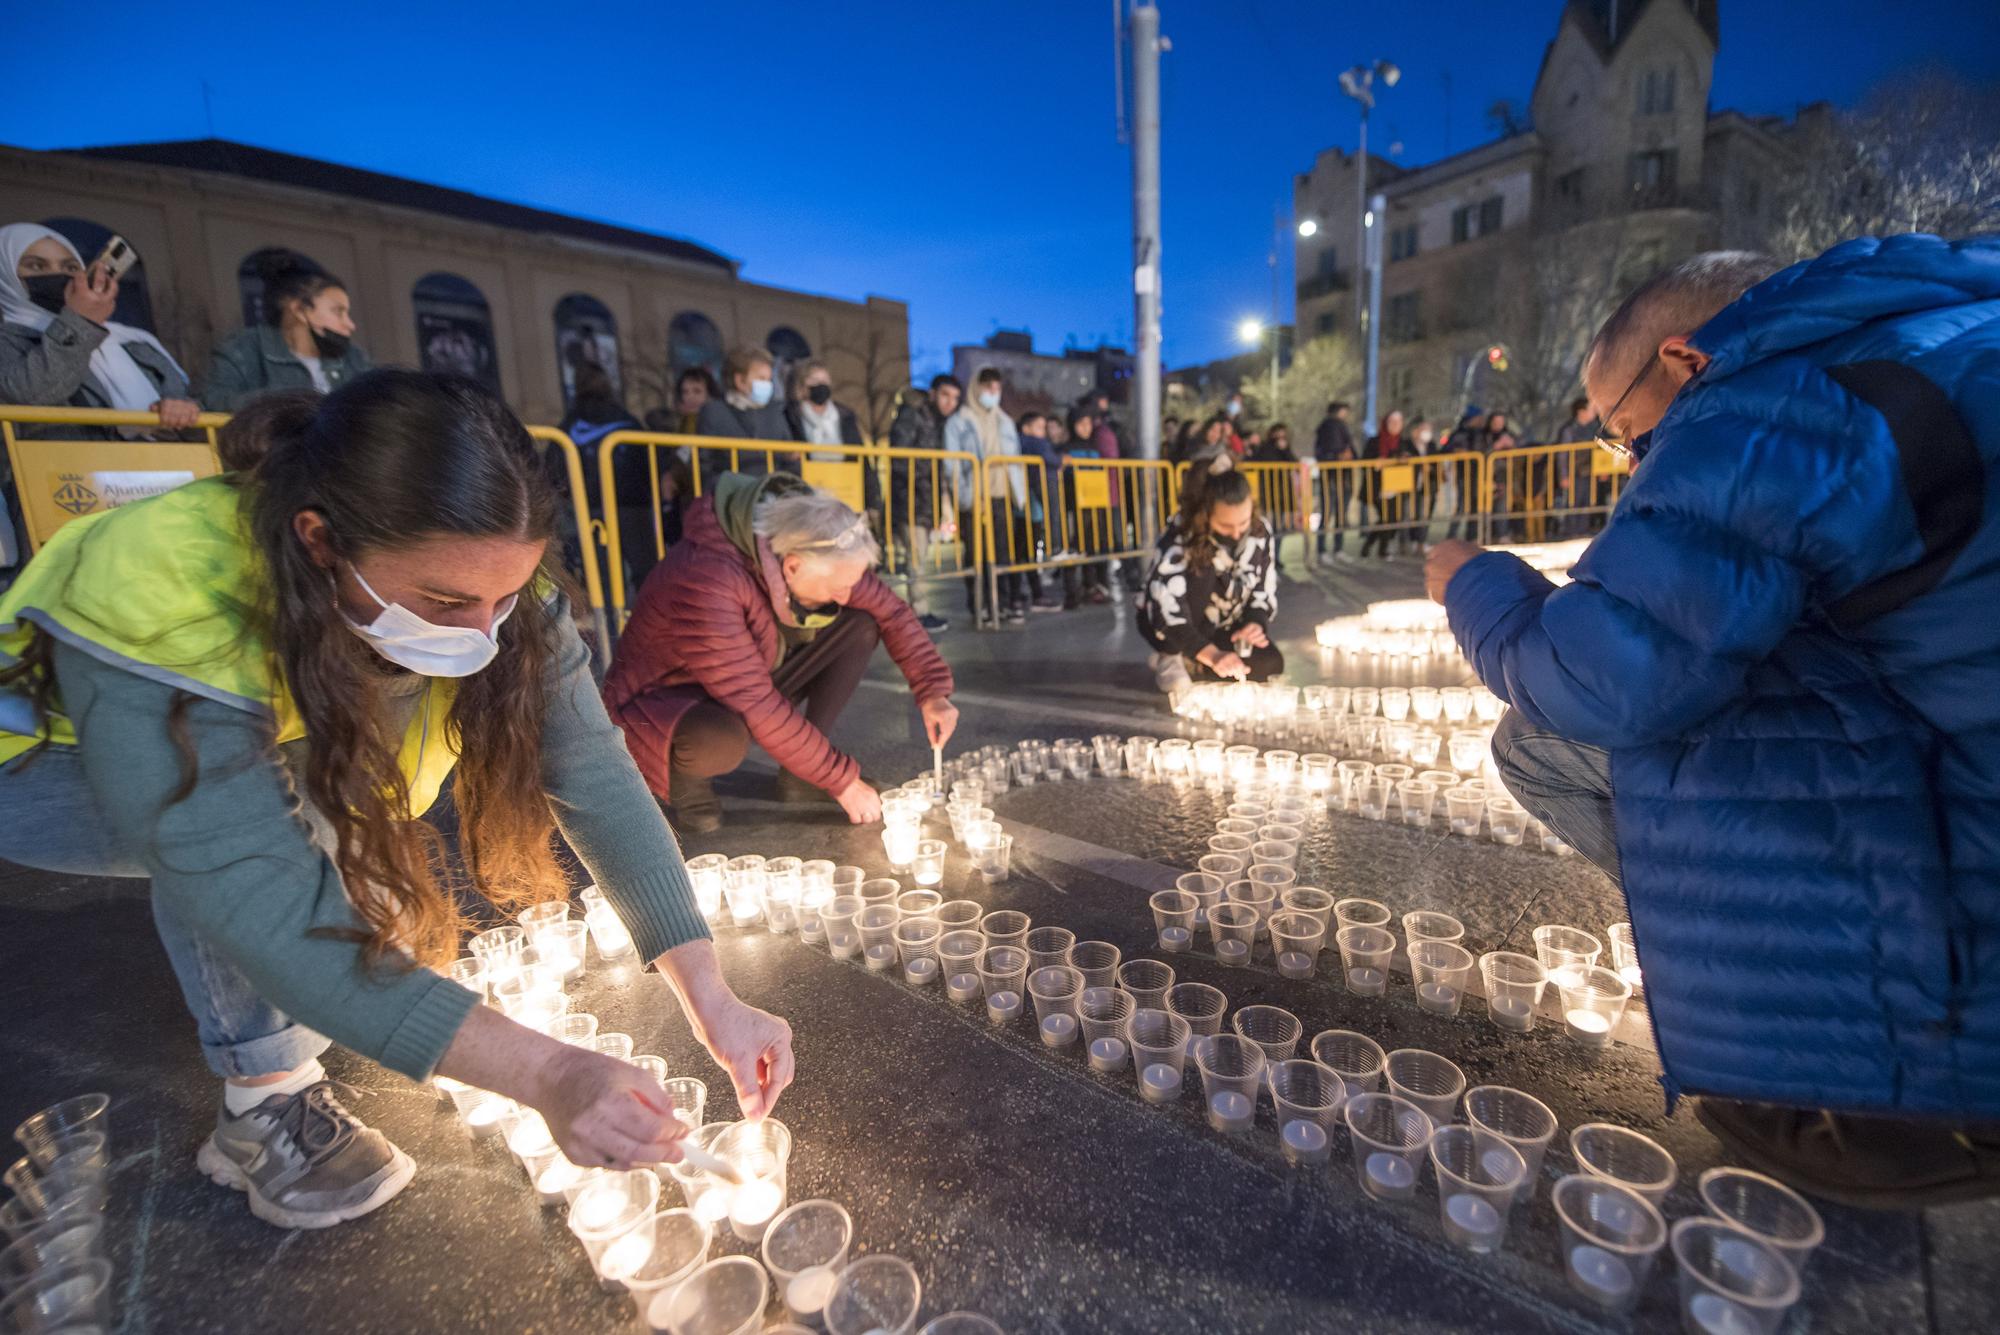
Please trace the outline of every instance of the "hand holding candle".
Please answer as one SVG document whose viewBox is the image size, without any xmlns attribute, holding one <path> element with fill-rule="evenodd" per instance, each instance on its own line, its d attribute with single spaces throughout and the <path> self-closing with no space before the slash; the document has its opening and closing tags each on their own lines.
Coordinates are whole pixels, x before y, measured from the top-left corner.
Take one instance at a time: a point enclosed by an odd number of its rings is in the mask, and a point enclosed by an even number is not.
<svg viewBox="0 0 2000 1335">
<path fill-rule="evenodd" d="M 960 713 L 946 697 L 938 697 L 923 702 L 918 706 L 924 722 L 926 737 L 934 749 L 940 752 L 953 734 Z"/>
</svg>

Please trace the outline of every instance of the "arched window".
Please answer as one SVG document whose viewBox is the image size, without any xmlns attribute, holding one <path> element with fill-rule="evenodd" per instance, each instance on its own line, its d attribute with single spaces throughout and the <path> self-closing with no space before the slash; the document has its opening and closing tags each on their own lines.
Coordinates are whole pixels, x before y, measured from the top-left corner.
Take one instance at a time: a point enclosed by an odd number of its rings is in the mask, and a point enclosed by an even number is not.
<svg viewBox="0 0 2000 1335">
<path fill-rule="evenodd" d="M 572 402 L 577 368 L 584 363 L 594 363 L 608 374 L 615 393 L 622 393 L 616 320 L 606 306 L 588 294 L 574 293 L 559 299 L 554 310 L 556 346 L 565 406 Z"/>
<path fill-rule="evenodd" d="M 250 253 L 239 264 L 237 278 L 245 326 L 256 326 L 264 323 L 263 299 L 264 285 L 263 271 L 268 261 L 290 257 L 314 272 L 324 272 L 323 266 L 309 256 L 285 247 L 266 247 Z"/>
<path fill-rule="evenodd" d="M 121 277 L 118 297 L 112 316 L 113 321 L 154 332 L 154 319 L 147 284 L 143 254 Z M 69 217 L 43 219 L 43 224 L 64 237 L 76 250 L 83 263 L 88 266 L 96 260 L 114 234 L 113 230 L 91 220 Z"/>
<path fill-rule="evenodd" d="M 490 306 L 478 288 L 460 275 L 436 271 L 419 279 L 412 289 L 421 366 L 426 372 L 446 372 L 467 375 L 498 393 L 500 385 Z"/>
<path fill-rule="evenodd" d="M 722 336 L 718 327 L 708 316 L 696 311 L 683 311 L 671 319 L 668 331 L 669 372 L 676 378 L 683 370 L 697 366 L 704 367 L 719 378 L 724 351 Z"/>
<path fill-rule="evenodd" d="M 791 369 L 796 365 L 811 359 L 812 351 L 809 343 L 800 332 L 789 326 L 773 327 L 767 336 L 764 349 L 774 357 L 773 376 L 781 394 L 789 380 Z"/>
</svg>

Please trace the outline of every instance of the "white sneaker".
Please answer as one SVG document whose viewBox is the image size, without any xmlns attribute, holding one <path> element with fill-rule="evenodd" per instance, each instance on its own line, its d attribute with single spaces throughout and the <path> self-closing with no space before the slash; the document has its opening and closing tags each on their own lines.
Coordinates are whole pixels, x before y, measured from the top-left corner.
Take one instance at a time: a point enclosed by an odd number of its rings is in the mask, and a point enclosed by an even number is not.
<svg viewBox="0 0 2000 1335">
<path fill-rule="evenodd" d="M 1171 696 L 1191 686 L 1192 679 L 1180 655 L 1156 653 L 1150 656 L 1149 663 L 1153 670 L 1158 688 Z"/>
</svg>

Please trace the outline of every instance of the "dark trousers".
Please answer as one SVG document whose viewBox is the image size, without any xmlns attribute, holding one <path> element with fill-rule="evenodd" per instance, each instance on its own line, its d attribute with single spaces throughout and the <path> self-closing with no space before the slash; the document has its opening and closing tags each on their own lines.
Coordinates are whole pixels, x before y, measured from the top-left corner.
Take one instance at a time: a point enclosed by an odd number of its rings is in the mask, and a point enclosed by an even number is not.
<svg viewBox="0 0 2000 1335">
<path fill-rule="evenodd" d="M 875 620 L 867 614 L 847 607 L 809 643 L 788 653 L 772 675 L 773 684 L 823 733 L 829 732 L 864 674 L 881 636 Z M 682 716 L 673 731 L 670 754 L 671 774 L 707 778 L 731 772 L 743 763 L 750 741 L 750 731 L 741 716 L 705 696 Z"/>
<path fill-rule="evenodd" d="M 1327 551 L 1330 538 L 1332 551 L 1338 553 L 1342 550 L 1346 516 L 1353 492 L 1353 482 L 1349 477 L 1337 475 L 1329 481 L 1322 481 L 1319 491 L 1322 510 L 1320 526 L 1315 538 L 1315 554 L 1323 556 Z"/>
</svg>

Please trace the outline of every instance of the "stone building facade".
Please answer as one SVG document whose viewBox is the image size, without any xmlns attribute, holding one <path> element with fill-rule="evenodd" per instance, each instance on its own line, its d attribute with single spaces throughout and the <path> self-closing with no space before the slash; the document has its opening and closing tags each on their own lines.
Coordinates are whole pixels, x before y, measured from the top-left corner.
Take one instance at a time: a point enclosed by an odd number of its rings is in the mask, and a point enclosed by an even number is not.
<svg viewBox="0 0 2000 1335">
<path fill-rule="evenodd" d="M 532 423 L 562 418 L 576 359 L 590 357 L 614 372 L 634 412 L 665 403 L 674 374 L 697 363 L 717 369 L 727 349 L 741 343 L 769 348 L 783 362 L 814 356 L 829 363 L 840 397 L 861 412 L 864 428 L 909 380 L 906 304 L 878 296 L 850 302 L 741 280 L 735 260 L 690 241 L 526 207 L 414 181 L 217 139 L 46 152 L 0 147 L 0 221 L 43 221 L 69 237 L 88 261 L 113 231 L 133 243 L 143 264 L 125 283 L 118 318 L 154 329 L 200 384 L 214 344 L 254 317 L 258 288 L 255 258 L 268 247 L 294 250 L 342 279 L 352 299 L 360 343 L 376 362 L 464 370 L 492 384 Z"/>
<path fill-rule="evenodd" d="M 1426 166 L 1403 166 L 1370 154 L 1367 191 L 1384 194 L 1380 406 L 1452 419 L 1469 403 L 1524 412 L 1545 428 L 1574 388 L 1583 341 L 1624 292 L 1660 267 L 1704 248 L 1756 245 L 1776 184 L 1783 179 L 1793 122 L 1709 110 L 1709 93 L 1717 50 L 1717 0 L 1567 0 L 1533 87 L 1527 124 L 1510 134 Z M 1315 235 L 1295 240 L 1299 337 L 1358 332 L 1358 155 L 1331 147 L 1293 185 L 1296 216 L 1319 222 Z M 1485 354 L 1496 341 L 1509 349 L 1509 371 L 1493 371 Z"/>
</svg>

